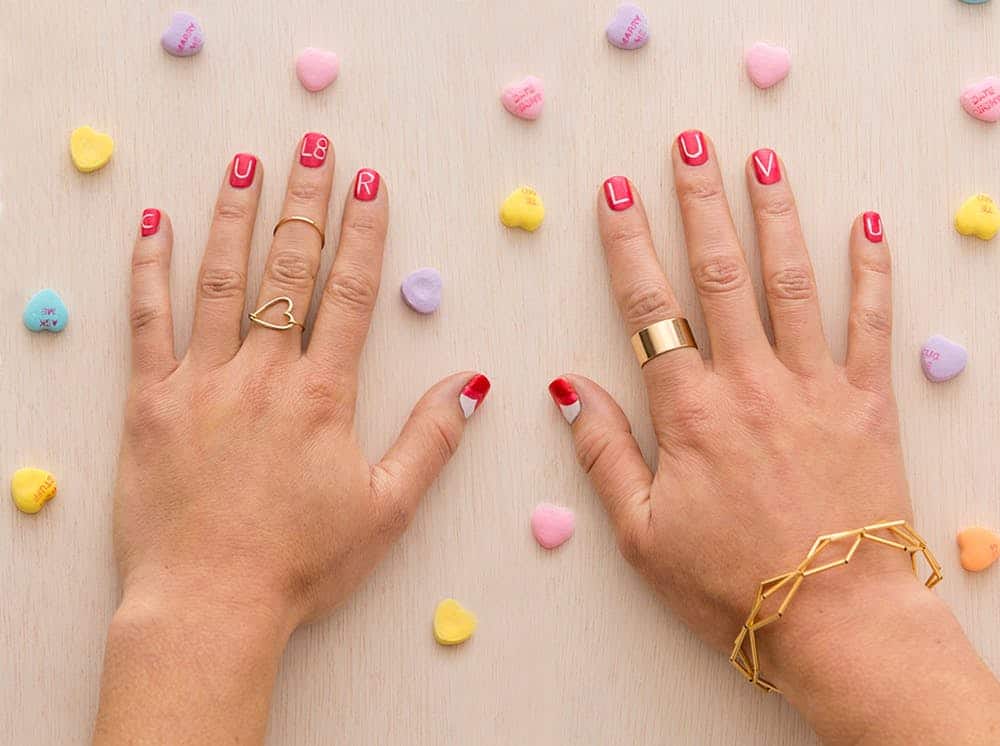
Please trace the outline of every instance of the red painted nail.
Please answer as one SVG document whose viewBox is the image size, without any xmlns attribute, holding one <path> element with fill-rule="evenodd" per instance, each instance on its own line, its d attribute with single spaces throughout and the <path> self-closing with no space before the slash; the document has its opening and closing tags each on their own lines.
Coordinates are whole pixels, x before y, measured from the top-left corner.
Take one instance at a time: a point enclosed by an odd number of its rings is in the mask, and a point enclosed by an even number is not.
<svg viewBox="0 0 1000 746">
<path fill-rule="evenodd" d="M 865 234 L 868 240 L 873 243 L 881 243 L 884 237 L 881 217 L 878 212 L 871 211 L 863 213 L 862 220 Z"/>
<path fill-rule="evenodd" d="M 763 185 L 770 185 L 780 182 L 782 176 L 778 159 L 775 152 L 771 149 L 764 148 L 758 150 L 753 153 L 752 157 L 755 175 L 759 183 Z"/>
<path fill-rule="evenodd" d="M 579 415 L 581 410 L 581 405 L 579 397 L 573 386 L 567 379 L 561 377 L 553 380 L 549 385 L 549 391 L 551 396 L 560 408 L 562 414 L 568 423 L 572 424 Z"/>
<path fill-rule="evenodd" d="M 680 152 L 682 159 L 687 165 L 696 166 L 702 165 L 708 161 L 708 153 L 705 144 L 705 138 L 702 132 L 698 130 L 689 130 L 681 133 L 677 139 Z"/>
<path fill-rule="evenodd" d="M 158 232 L 161 219 L 161 211 L 154 208 L 148 208 L 143 211 L 140 225 L 142 237 L 150 237 Z"/>
<path fill-rule="evenodd" d="M 373 201 L 377 196 L 380 184 L 380 176 L 378 172 L 372 169 L 362 168 L 356 175 L 354 194 L 355 199 L 362 201 Z"/>
<path fill-rule="evenodd" d="M 628 180 L 622 176 L 612 176 L 604 182 L 604 192 L 609 208 L 615 211 L 622 211 L 631 207 L 634 203 L 630 186 Z"/>
<path fill-rule="evenodd" d="M 321 133 L 310 132 L 304 135 L 301 145 L 300 152 L 300 161 L 301 165 L 311 168 L 316 168 L 322 166 L 325 162 L 330 144 L 329 139 Z"/>
<path fill-rule="evenodd" d="M 257 158 L 251 154 L 243 153 L 239 153 L 233 158 L 230 174 L 229 182 L 232 187 L 237 188 L 244 188 L 248 187 L 253 183 L 257 164 Z"/>
<path fill-rule="evenodd" d="M 464 416 L 468 419 L 478 408 L 490 390 L 491 384 L 489 380 L 485 375 L 478 374 L 471 379 L 467 383 L 460 394 L 459 401 Z"/>
</svg>

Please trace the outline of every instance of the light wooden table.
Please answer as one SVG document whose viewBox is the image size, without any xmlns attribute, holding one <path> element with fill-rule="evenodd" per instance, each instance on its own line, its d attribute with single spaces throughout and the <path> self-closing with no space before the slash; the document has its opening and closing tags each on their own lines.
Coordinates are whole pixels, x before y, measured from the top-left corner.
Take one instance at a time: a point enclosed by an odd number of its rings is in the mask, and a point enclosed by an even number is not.
<svg viewBox="0 0 1000 746">
<path fill-rule="evenodd" d="M 574 462 L 568 432 L 544 390 L 550 377 L 567 370 L 590 374 L 618 396 L 648 451 L 652 440 L 640 378 L 612 300 L 595 226 L 594 203 L 603 177 L 626 173 L 642 188 L 665 264 L 702 340 L 706 337 L 688 277 L 666 153 L 675 132 L 695 125 L 714 135 L 747 251 L 757 258 L 743 179 L 743 158 L 757 146 L 773 146 L 788 163 L 818 274 L 828 332 L 837 354 L 843 354 L 849 279 L 845 238 L 853 214 L 880 209 L 896 254 L 896 376 L 918 525 L 938 552 L 948 578 L 941 588 L 993 670 L 1000 670 L 999 568 L 975 578 L 959 570 L 953 535 L 967 524 L 999 525 L 999 247 L 957 237 L 949 222 L 958 203 L 976 191 L 1000 192 L 1000 129 L 972 121 L 956 103 L 963 82 L 1000 71 L 1000 3 L 969 7 L 955 0 L 647 1 L 654 39 L 638 53 L 618 52 L 602 36 L 615 0 L 326 0 L 191 0 L 207 31 L 207 48 L 192 60 L 168 58 L 157 45 L 172 3 L 33 0 L 6 4 L 0 26 L 0 406 L 4 431 L 0 472 L 36 464 L 57 474 L 61 495 L 35 518 L 0 510 L 0 742 L 21 746 L 86 743 L 95 710 L 104 632 L 117 599 L 110 544 L 110 494 L 127 374 L 126 292 L 131 238 L 142 207 L 155 204 L 171 214 L 176 234 L 172 280 L 178 347 L 185 348 L 192 311 L 192 287 L 216 189 L 232 152 L 257 152 L 268 170 L 253 259 L 255 285 L 296 138 L 309 128 L 331 133 L 339 156 L 334 221 L 352 173 L 363 164 L 379 168 L 392 187 L 392 216 L 383 287 L 365 360 L 360 404 L 363 442 L 372 456 L 382 453 L 420 392 L 448 371 L 473 367 L 488 371 L 496 387 L 446 474 L 430 492 L 411 529 L 367 585 L 333 618 L 296 633 L 286 656 L 274 700 L 270 744 L 797 744 L 813 742 L 806 725 L 777 697 L 763 698 L 679 625 L 620 558 L 598 501 Z M 918 371 L 918 345 L 935 331 L 966 342 L 973 351 L 969 372 L 951 384 L 932 388 Z M 760 38 L 784 43 L 795 55 L 791 78 L 769 93 L 755 90 L 742 72 L 742 50 Z M 555 554 L 539 550 L 527 529 L 530 509 L 542 499 L 570 505 L 579 515 L 577 537 Z M 435 646 L 429 628 L 435 602 L 452 594 L 478 613 L 482 623 L 474 641 L 455 651 Z M 535 236 L 508 232 L 495 219 L 501 198 L 521 182 L 536 186 L 548 205 L 547 223 Z M 324 94 L 308 95 L 293 78 L 292 55 L 307 44 L 332 48 L 343 56 L 342 78 Z M 422 319 L 404 308 L 395 289 L 406 272 L 427 264 L 442 269 L 446 299 L 438 315 Z M 84 123 L 112 133 L 118 146 L 111 166 L 92 176 L 73 171 L 67 152 L 69 131 Z M 59 290 L 71 309 L 70 327 L 60 336 L 30 335 L 19 322 L 26 297 L 45 285 Z M 534 125 L 512 119 L 498 103 L 500 85 L 528 73 L 545 77 L 547 110 Z"/>
</svg>

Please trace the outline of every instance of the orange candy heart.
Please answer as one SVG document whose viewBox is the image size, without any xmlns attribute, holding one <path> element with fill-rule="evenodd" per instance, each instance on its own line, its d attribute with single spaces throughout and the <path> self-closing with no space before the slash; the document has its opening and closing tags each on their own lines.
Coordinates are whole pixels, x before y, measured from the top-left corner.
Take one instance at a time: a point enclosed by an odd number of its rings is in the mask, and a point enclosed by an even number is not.
<svg viewBox="0 0 1000 746">
<path fill-rule="evenodd" d="M 962 530 L 956 538 L 960 549 L 960 561 L 965 571 L 978 572 L 986 569 L 1000 558 L 1000 536 L 986 528 L 975 527 Z"/>
</svg>

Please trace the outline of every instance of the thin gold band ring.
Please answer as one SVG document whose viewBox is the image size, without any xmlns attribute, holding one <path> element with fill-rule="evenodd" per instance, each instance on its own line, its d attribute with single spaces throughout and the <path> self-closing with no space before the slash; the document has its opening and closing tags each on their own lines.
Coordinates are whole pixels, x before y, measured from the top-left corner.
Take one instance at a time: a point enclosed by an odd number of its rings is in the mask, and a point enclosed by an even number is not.
<svg viewBox="0 0 1000 746">
<path fill-rule="evenodd" d="M 309 225 L 317 232 L 321 239 L 321 252 L 325 244 L 325 234 L 316 221 L 304 216 L 294 215 L 281 218 L 275 225 L 272 234 L 275 236 L 279 228 L 283 225 L 290 222 L 301 222 Z"/>
<path fill-rule="evenodd" d="M 632 336 L 631 340 L 634 351 L 641 366 L 645 366 L 649 361 L 656 357 L 678 349 L 698 347 L 688 322 L 685 318 L 679 317 L 659 321 L 641 330 Z"/>
<path fill-rule="evenodd" d="M 249 319 L 254 323 L 266 328 L 281 331 L 287 330 L 297 326 L 304 331 L 304 324 L 295 319 L 293 312 L 294 307 L 292 299 L 286 296 L 281 296 L 272 299 L 266 302 L 254 311 L 249 314 Z M 286 321 L 282 324 L 276 324 L 262 319 L 262 315 L 267 309 L 279 303 L 285 303 L 287 307 L 283 314 Z"/>
</svg>

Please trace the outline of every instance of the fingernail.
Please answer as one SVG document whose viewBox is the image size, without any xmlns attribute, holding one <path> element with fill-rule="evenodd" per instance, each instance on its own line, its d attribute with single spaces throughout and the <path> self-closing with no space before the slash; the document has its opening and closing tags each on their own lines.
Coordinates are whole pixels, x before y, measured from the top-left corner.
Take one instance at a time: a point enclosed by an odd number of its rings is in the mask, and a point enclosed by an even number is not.
<svg viewBox="0 0 1000 746">
<path fill-rule="evenodd" d="M 485 375 L 478 374 L 471 379 L 467 383 L 460 394 L 459 401 L 461 408 L 466 419 L 470 418 L 480 405 L 485 398 L 491 388 L 491 384 L 489 380 Z"/>
<path fill-rule="evenodd" d="M 781 180 L 781 173 L 780 166 L 775 152 L 771 149 L 763 148 L 755 151 L 752 156 L 753 164 L 756 178 L 759 183 L 763 185 L 769 185 L 777 183 Z"/>
<path fill-rule="evenodd" d="M 881 217 L 878 212 L 870 211 L 863 214 L 863 225 L 866 238 L 872 243 L 881 243 L 883 240 L 883 226 Z"/>
<path fill-rule="evenodd" d="M 232 187 L 237 188 L 244 188 L 248 187 L 253 183 L 257 164 L 257 158 L 251 154 L 243 153 L 239 153 L 234 157 L 231 168 L 229 182 Z"/>
<path fill-rule="evenodd" d="M 704 136 L 702 132 L 698 130 L 689 130 L 681 133 L 677 139 L 682 160 L 688 165 L 694 166 L 698 166 L 702 165 L 708 161 L 708 155 Z"/>
<path fill-rule="evenodd" d="M 356 175 L 354 194 L 355 199 L 362 201 L 373 201 L 377 196 L 380 184 L 380 176 L 378 172 L 372 169 L 362 168 Z"/>
<path fill-rule="evenodd" d="M 301 165 L 311 168 L 317 168 L 323 165 L 327 157 L 330 143 L 328 138 L 322 133 L 311 132 L 304 135 L 301 146 L 300 153 L 300 161 Z"/>
<path fill-rule="evenodd" d="M 572 385 L 567 379 L 561 377 L 553 380 L 548 387 L 550 395 L 559 407 L 563 416 L 568 423 L 572 424 L 579 415 L 581 411 L 581 403 L 576 391 Z"/>
<path fill-rule="evenodd" d="M 161 211 L 154 208 L 148 208 L 143 211 L 140 224 L 142 237 L 150 237 L 158 232 L 161 219 Z"/>
<path fill-rule="evenodd" d="M 612 176 L 604 182 L 604 189 L 606 200 L 610 209 L 617 211 L 622 211 L 632 206 L 634 202 L 628 180 L 622 176 Z"/>
</svg>

